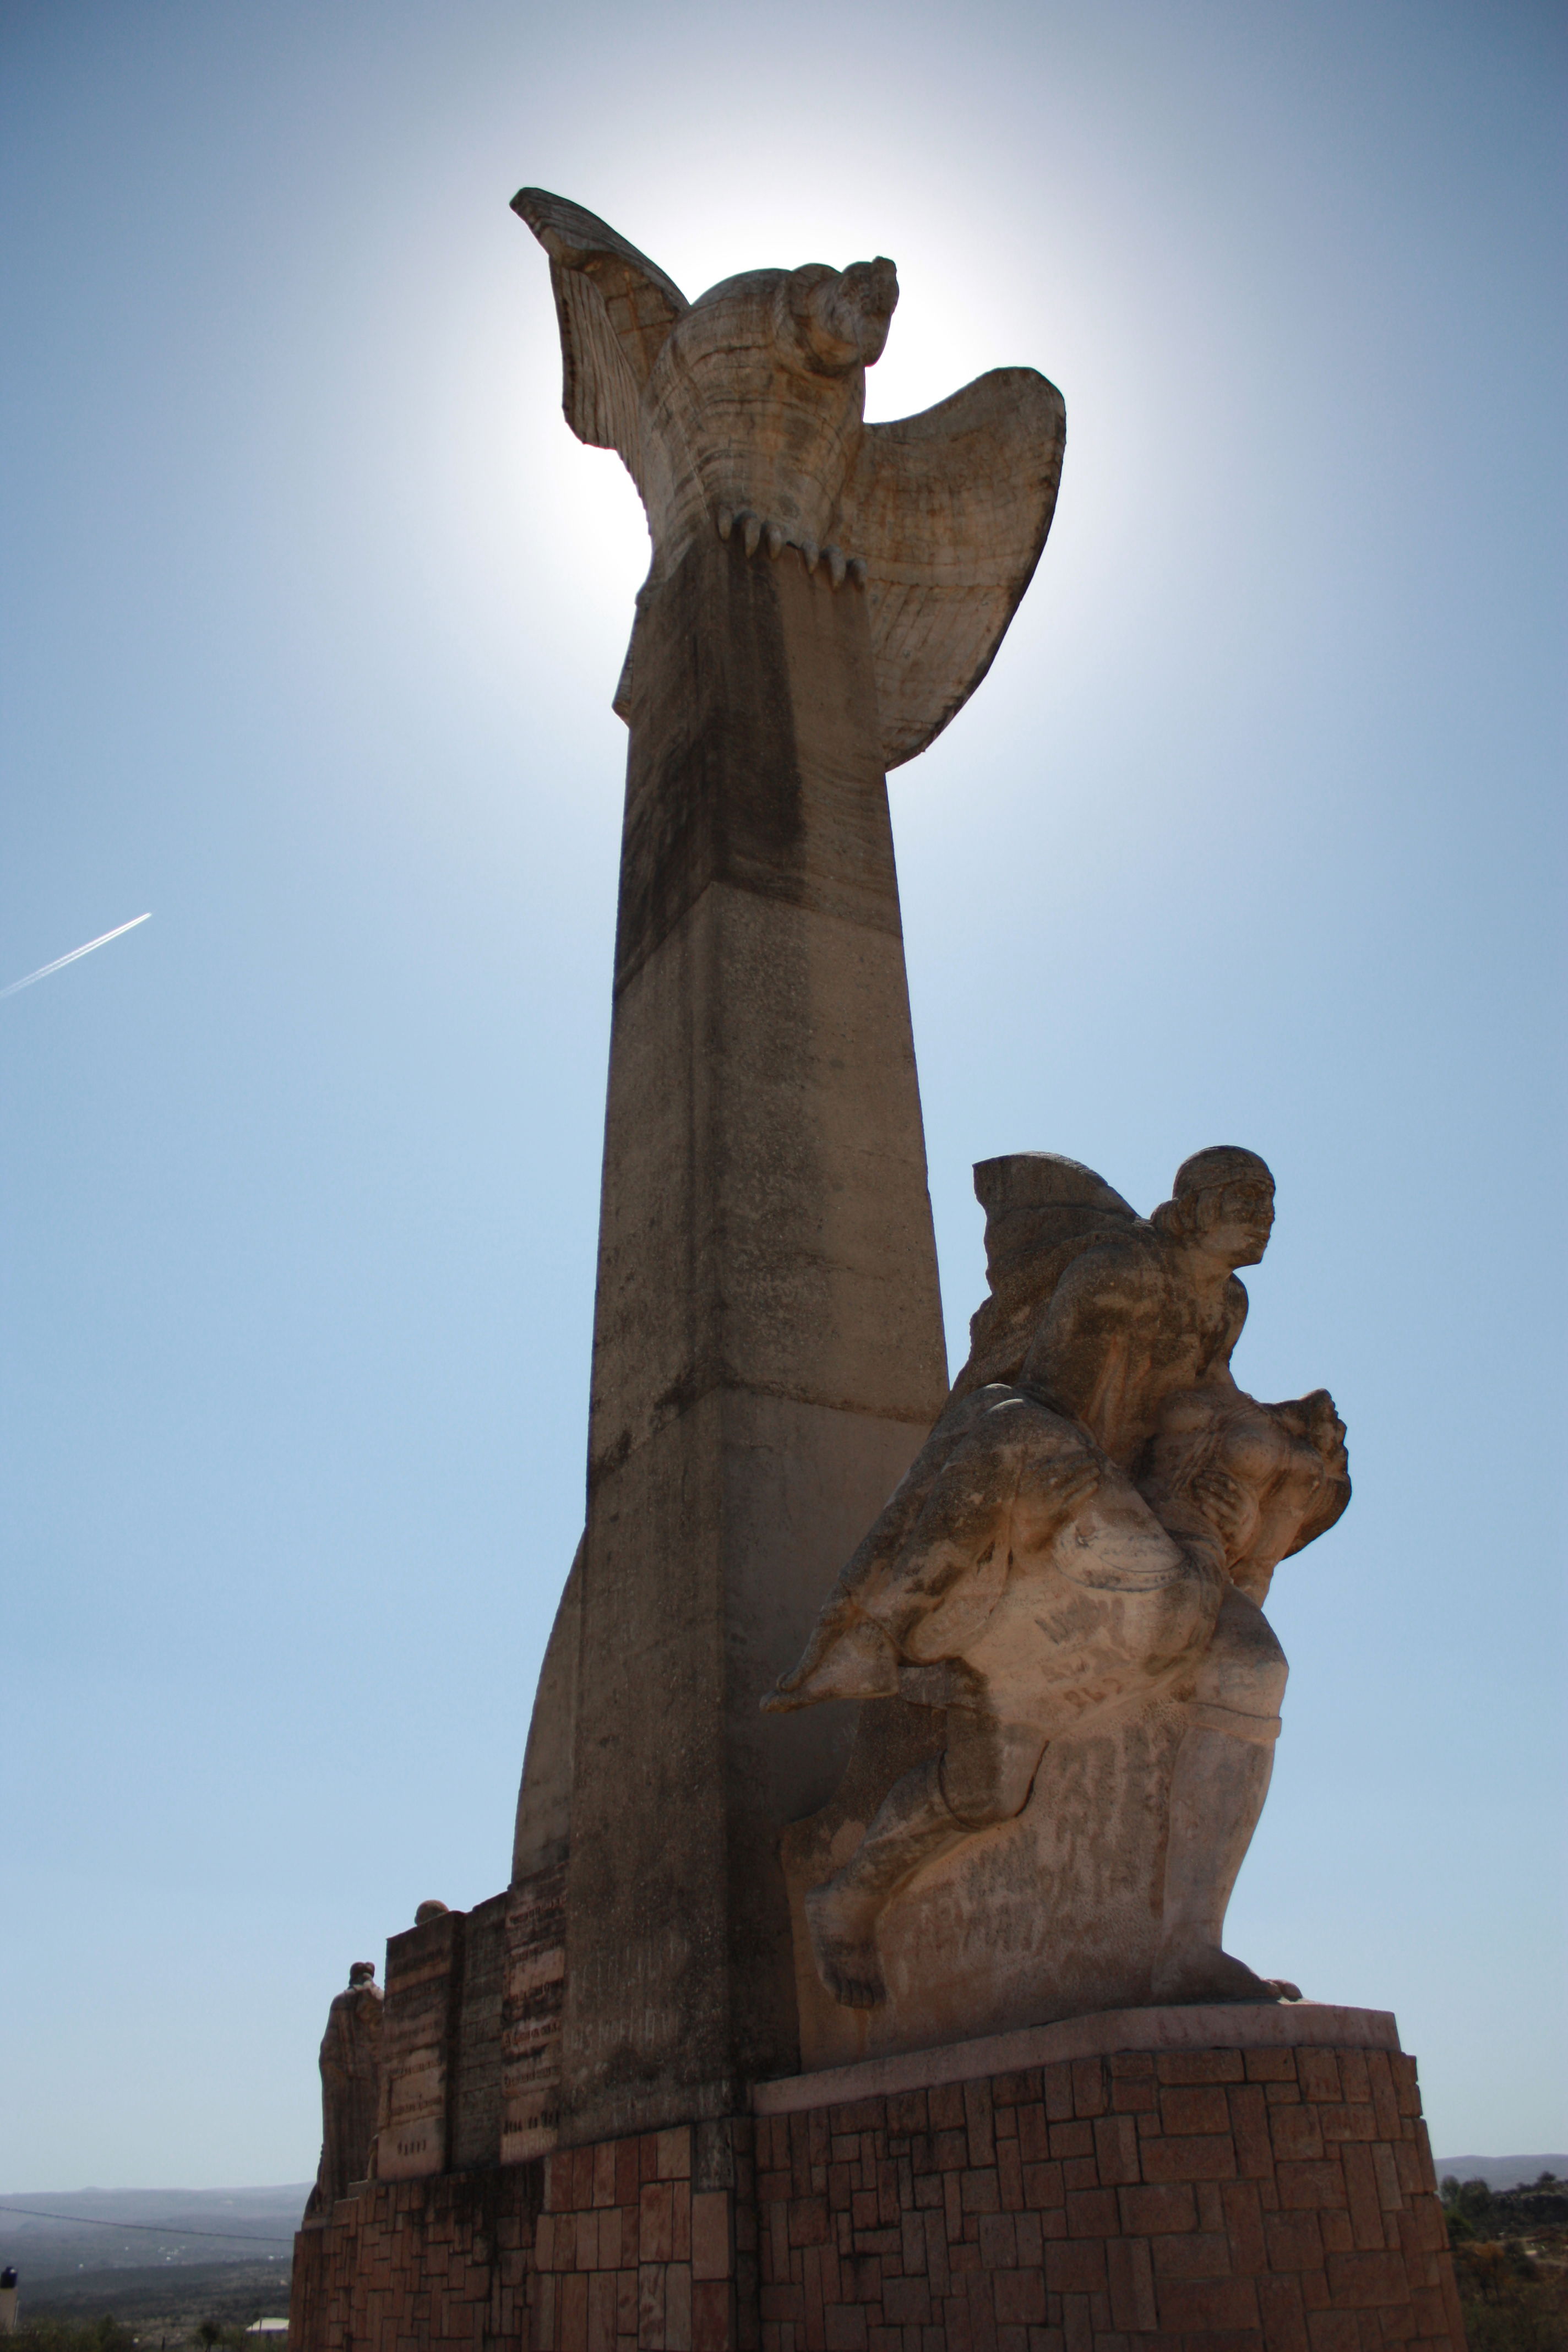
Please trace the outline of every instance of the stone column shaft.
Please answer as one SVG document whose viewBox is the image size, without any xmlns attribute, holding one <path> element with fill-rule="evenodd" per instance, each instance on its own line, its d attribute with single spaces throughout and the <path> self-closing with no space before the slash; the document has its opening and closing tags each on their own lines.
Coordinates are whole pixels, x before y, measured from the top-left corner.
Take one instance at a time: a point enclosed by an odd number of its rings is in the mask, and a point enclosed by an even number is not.
<svg viewBox="0 0 1568 2352">
<path fill-rule="evenodd" d="M 747 559 L 739 535 L 693 544 L 672 577 L 643 596 L 636 646 L 603 1190 L 567 1874 L 561 2136 L 570 2142 L 733 2111 L 746 2080 L 799 2063 L 788 1911 L 777 1846 L 781 1826 L 825 1801 L 847 1750 L 848 1709 L 764 1718 L 759 1699 L 799 1652 L 827 1586 L 911 1458 L 946 1393 L 944 1351 L 893 856 L 864 593 L 785 551 Z"/>
</svg>

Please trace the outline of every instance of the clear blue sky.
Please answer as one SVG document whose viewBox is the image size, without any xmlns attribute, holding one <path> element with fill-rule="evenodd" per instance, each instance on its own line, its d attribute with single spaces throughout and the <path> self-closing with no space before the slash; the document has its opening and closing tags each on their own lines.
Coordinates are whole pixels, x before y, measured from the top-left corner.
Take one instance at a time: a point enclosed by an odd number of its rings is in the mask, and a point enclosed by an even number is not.
<svg viewBox="0 0 1568 2352">
<path fill-rule="evenodd" d="M 1069 443 L 1058 521 L 1037 581 L 978 700 L 892 788 L 935 1207 L 954 1356 L 984 1280 L 972 1161 L 1030 1146 L 1085 1159 L 1146 1209 L 1194 1147 L 1238 1139 L 1275 1164 L 1281 1213 L 1237 1370 L 1262 1395 L 1331 1385 L 1349 1423 L 1357 1497 L 1340 1529 L 1280 1574 L 1275 1615 L 1294 1666 L 1275 1791 L 1232 1912 L 1234 1948 L 1319 1997 L 1395 2010 L 1443 2151 L 1557 2149 L 1568 2139 L 1561 2013 L 1562 799 L 1562 10 L 1521 0 L 1125 0 L 551 8 L 479 0 L 11 0 L 1 26 L 5 453 L 3 983 L 150 907 L 153 922 L 0 1006 L 5 1117 L 4 2182 L 16 2189 L 305 2179 L 318 2150 L 316 2045 L 331 1993 L 432 1895 L 463 1906 L 500 1888 L 536 1665 L 578 1528 L 624 732 L 608 709 L 647 546 L 626 478 L 566 433 L 545 264 L 507 199 L 534 181 L 602 212 L 693 293 L 740 268 L 892 254 L 904 289 L 871 413 L 906 414 L 997 362 L 1037 364 L 1065 390 Z"/>
</svg>

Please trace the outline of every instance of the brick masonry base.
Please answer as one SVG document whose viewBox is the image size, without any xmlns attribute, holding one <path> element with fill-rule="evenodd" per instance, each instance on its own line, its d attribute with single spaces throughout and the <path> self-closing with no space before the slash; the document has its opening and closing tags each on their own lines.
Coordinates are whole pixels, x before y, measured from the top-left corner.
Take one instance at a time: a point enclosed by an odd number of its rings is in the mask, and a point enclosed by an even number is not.
<svg viewBox="0 0 1568 2352">
<path fill-rule="evenodd" d="M 1090 2056 L 558 2152 L 526 2164 L 367 2186 L 297 2239 L 290 2339 L 294 2352 L 413 2352 L 437 2346 L 495 2352 L 1371 2352 L 1394 2345 L 1464 2352 L 1464 2338 L 1412 2059 L 1394 2050 L 1220 2046 Z"/>
</svg>

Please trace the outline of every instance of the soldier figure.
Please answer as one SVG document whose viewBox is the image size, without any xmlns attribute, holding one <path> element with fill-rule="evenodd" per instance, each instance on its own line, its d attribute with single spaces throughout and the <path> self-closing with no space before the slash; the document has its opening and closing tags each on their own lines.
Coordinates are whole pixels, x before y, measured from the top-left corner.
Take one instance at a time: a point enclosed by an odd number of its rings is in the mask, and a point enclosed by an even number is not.
<svg viewBox="0 0 1568 2352">
<path fill-rule="evenodd" d="M 374 1964 L 358 1961 L 351 1966 L 348 1987 L 333 1999 L 320 2053 L 322 2096 L 323 2140 L 317 2181 L 307 2209 L 308 2213 L 329 2213 L 333 2201 L 347 2193 L 351 2184 L 367 2178 L 373 2156 L 378 2116 L 383 1990 L 374 1981 Z"/>
</svg>

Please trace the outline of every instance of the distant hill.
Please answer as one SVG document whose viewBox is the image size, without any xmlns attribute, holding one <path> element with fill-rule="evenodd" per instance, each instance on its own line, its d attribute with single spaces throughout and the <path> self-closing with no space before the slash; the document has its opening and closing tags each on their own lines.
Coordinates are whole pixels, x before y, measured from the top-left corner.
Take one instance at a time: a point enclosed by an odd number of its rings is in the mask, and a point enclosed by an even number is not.
<svg viewBox="0 0 1568 2352">
<path fill-rule="evenodd" d="M 195 2265 L 217 2271 L 235 2265 L 275 2264 L 282 2280 L 289 2275 L 292 2237 L 302 2214 L 310 2184 L 214 2190 L 83 2190 L 0 2194 L 0 2263 L 16 2265 L 24 2290 L 71 2280 L 87 2285 L 96 2274 Z"/>
<path fill-rule="evenodd" d="M 1433 2158 L 1438 2180 L 1452 2175 L 1462 2181 L 1483 2179 L 1493 2192 L 1533 2183 L 1544 2170 L 1553 2173 L 1561 2179 L 1568 2179 L 1568 2153 L 1490 2158 L 1472 2155 Z"/>
<path fill-rule="evenodd" d="M 25 2321 L 62 2320 L 78 2326 L 110 2315 L 135 2329 L 142 2343 L 186 2342 L 204 2318 L 216 2317 L 225 2324 L 245 2326 L 264 2315 L 283 2315 L 289 2302 L 289 2271 L 286 2261 L 205 2265 L 194 2263 L 80 2273 L 77 2277 L 36 2281 L 31 2290 L 23 2279 L 20 2312 Z"/>
</svg>

